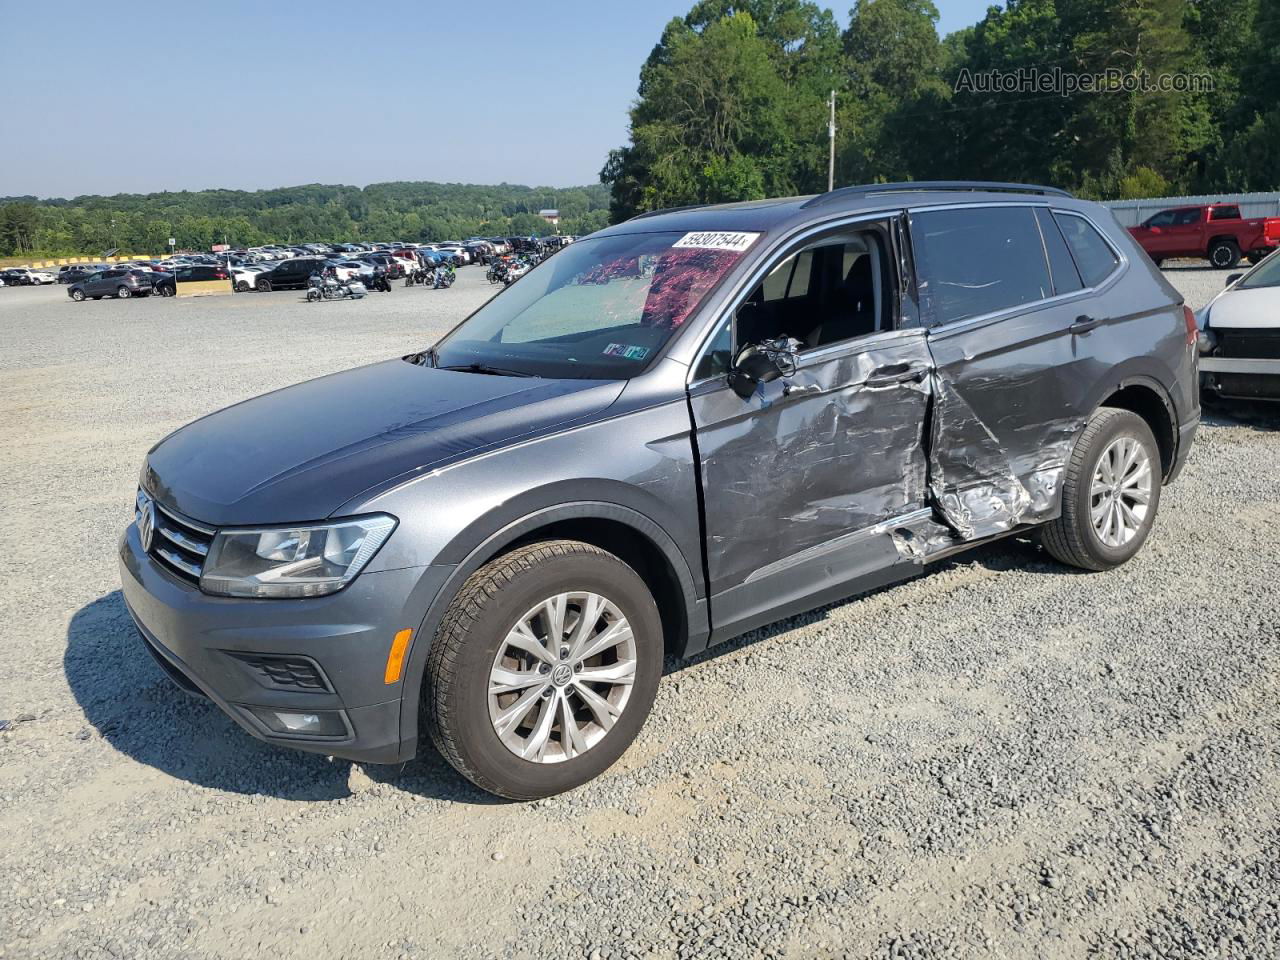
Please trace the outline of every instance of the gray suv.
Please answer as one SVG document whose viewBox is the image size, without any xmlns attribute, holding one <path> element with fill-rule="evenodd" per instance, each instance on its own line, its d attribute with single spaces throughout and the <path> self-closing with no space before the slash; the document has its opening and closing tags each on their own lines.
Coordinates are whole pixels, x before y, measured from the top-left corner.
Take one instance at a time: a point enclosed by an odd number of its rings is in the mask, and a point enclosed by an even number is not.
<svg viewBox="0 0 1280 960">
<path fill-rule="evenodd" d="M 487 303 L 429 349 L 280 390 L 209 415 L 169 435 L 149 451 L 119 555 L 124 597 L 152 655 L 178 685 L 211 699 L 250 733 L 272 743 L 370 762 L 402 762 L 414 756 L 424 732 L 459 771 L 486 790 L 517 799 L 569 790 L 609 768 L 638 733 L 653 702 L 665 655 L 686 657 L 768 622 L 917 574 L 923 566 L 1005 536 L 1034 534 L 1057 560 L 1095 572 L 1127 562 L 1150 534 L 1163 486 L 1180 472 L 1198 423 L 1196 324 L 1180 297 L 1104 208 L 1049 188 L 950 182 L 849 188 L 818 196 L 649 213 L 571 244 Z"/>
</svg>

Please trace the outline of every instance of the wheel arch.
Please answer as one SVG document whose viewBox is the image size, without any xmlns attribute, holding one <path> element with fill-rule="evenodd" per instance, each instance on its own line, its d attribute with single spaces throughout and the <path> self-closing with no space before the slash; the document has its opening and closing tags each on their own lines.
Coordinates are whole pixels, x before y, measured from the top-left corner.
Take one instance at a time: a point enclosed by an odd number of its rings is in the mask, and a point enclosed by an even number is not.
<svg viewBox="0 0 1280 960">
<path fill-rule="evenodd" d="M 489 562 L 521 546 L 546 539 L 572 539 L 590 543 L 616 555 L 633 567 L 653 592 L 663 624 L 665 653 L 678 656 L 705 643 L 708 626 L 705 603 L 688 561 L 673 538 L 659 523 L 633 507 L 602 500 L 577 500 L 531 510 L 516 519 L 496 527 L 489 518 L 482 518 L 456 536 L 440 554 L 438 564 L 426 569 L 439 572 L 439 584 L 423 615 L 409 652 L 401 695 L 401 748 L 416 744 L 420 729 L 420 713 L 426 665 L 433 640 L 446 611 L 469 576 Z"/>
<path fill-rule="evenodd" d="M 1160 454 L 1163 478 L 1168 481 L 1177 461 L 1178 421 L 1172 400 L 1167 390 L 1154 378 L 1144 375 L 1133 375 L 1116 382 L 1094 408 L 1107 407 L 1127 410 L 1142 418 L 1150 428 L 1156 439 Z"/>
</svg>

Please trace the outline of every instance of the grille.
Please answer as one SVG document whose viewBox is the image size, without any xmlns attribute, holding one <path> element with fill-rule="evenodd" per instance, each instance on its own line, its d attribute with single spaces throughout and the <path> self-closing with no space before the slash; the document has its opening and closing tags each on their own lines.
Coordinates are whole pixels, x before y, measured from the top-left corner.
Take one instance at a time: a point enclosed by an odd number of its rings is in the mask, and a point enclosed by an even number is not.
<svg viewBox="0 0 1280 960">
<path fill-rule="evenodd" d="M 198 583 L 204 561 L 216 530 L 180 516 L 160 506 L 141 489 L 137 493 L 135 520 L 146 544 L 146 527 L 151 527 L 149 554 L 168 570 L 187 582 Z"/>
<path fill-rule="evenodd" d="M 1213 328 L 1218 340 L 1218 355 L 1226 358 L 1239 359 L 1280 359 L 1280 329 L 1225 329 Z"/>
<path fill-rule="evenodd" d="M 329 686 L 315 664 L 308 659 L 299 657 L 272 656 L 231 653 L 231 655 L 251 668 L 259 682 L 268 687 L 294 689 L 306 691 L 330 691 Z"/>
</svg>

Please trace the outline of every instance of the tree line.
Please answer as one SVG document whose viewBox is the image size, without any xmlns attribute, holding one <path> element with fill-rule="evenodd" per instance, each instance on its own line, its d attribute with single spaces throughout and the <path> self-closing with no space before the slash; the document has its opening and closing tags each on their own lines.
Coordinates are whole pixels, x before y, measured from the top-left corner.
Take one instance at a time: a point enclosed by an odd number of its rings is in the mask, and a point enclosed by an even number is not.
<svg viewBox="0 0 1280 960">
<path fill-rule="evenodd" d="M 1009 0 L 1004 7 L 991 6 L 982 22 L 942 38 L 937 34 L 938 9 L 931 0 L 856 0 L 843 27 L 829 9 L 807 0 L 699 0 L 686 16 L 670 21 L 640 72 L 638 96 L 630 112 L 630 142 L 610 153 L 600 177 L 610 188 L 614 221 L 651 208 L 820 192 L 827 180 L 827 97 L 837 91 L 836 185 L 938 179 L 988 179 L 1052 184 L 1097 199 L 1276 190 L 1280 185 L 1280 8 L 1273 0 Z M 1080 89 L 1041 89 L 1035 80 L 1006 90 L 978 80 L 1018 77 L 1100 77 L 1103 85 Z M 1149 89 L 1138 82 L 1158 83 L 1172 77 L 1171 89 Z"/>
<path fill-rule="evenodd" d="M 96 253 L 114 248 L 133 253 L 164 253 L 172 236 L 180 249 L 208 250 L 211 245 L 226 242 L 236 246 L 257 246 L 265 243 L 336 242 L 364 240 L 428 242 L 477 236 L 545 235 L 557 229 L 537 215 L 540 209 L 560 210 L 560 233 L 583 234 L 602 228 L 608 221 L 608 192 L 601 184 L 561 189 L 507 185 L 486 186 L 421 182 L 392 182 L 360 187 L 318 184 L 259 191 L 215 190 L 77 197 L 73 199 L 0 198 L 0 256 L 48 256 Z"/>
</svg>

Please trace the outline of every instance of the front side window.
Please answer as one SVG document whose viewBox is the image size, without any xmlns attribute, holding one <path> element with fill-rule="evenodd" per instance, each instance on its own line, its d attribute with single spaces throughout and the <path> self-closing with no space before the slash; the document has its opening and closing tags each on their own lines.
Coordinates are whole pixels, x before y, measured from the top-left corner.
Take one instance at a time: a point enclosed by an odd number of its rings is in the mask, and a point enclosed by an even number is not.
<svg viewBox="0 0 1280 960">
<path fill-rule="evenodd" d="M 560 378 L 625 379 L 640 373 L 685 323 L 707 295 L 759 237 L 756 233 L 664 232 L 605 236 L 576 242 L 531 271 L 476 312 L 436 347 L 436 364 L 442 367 Z"/>
<path fill-rule="evenodd" d="M 1155 215 L 1148 220 L 1146 224 L 1147 227 L 1164 227 L 1172 225 L 1174 222 L 1176 211 L 1163 211 Z"/>
<path fill-rule="evenodd" d="M 737 347 L 784 338 L 798 341 L 800 351 L 833 345 L 891 327 L 889 313 L 892 285 L 888 279 L 890 265 L 883 233 L 872 228 L 826 237 L 781 260 L 736 310 L 734 343 Z"/>
<path fill-rule="evenodd" d="M 979 207 L 917 212 L 912 217 L 911 228 L 919 277 L 919 292 L 924 323 L 929 326 L 987 315 L 1048 299 L 1053 295 L 1044 247 L 1033 207 Z"/>
<path fill-rule="evenodd" d="M 1174 221 L 1174 225 L 1179 226 L 1193 225 L 1199 223 L 1201 218 L 1201 210 L 1197 208 L 1179 211 L 1175 217 Z"/>
<path fill-rule="evenodd" d="M 1113 249 L 1085 218 L 1055 210 L 1054 216 L 1061 228 L 1084 283 L 1088 287 L 1096 287 L 1115 271 L 1119 263 L 1119 258 Z"/>
</svg>

